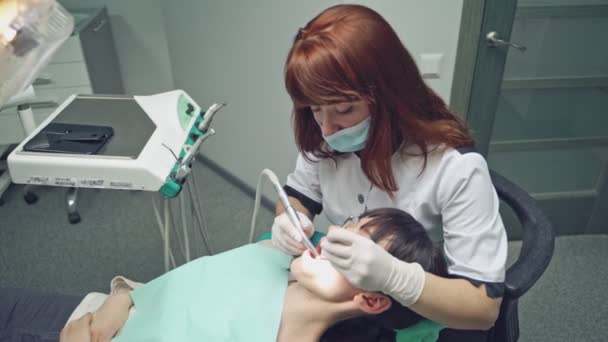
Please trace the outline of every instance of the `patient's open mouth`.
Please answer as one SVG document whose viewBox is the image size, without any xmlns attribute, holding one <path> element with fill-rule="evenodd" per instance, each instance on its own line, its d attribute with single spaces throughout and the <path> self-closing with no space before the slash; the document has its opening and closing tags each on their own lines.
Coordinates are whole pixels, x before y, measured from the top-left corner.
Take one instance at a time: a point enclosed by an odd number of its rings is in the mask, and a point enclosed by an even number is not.
<svg viewBox="0 0 608 342">
<path fill-rule="evenodd" d="M 322 252 L 323 251 L 320 243 L 319 245 L 317 245 L 315 249 L 316 249 L 318 255 L 318 259 L 326 260 L 326 259 Z M 315 258 L 314 255 L 313 258 Z"/>
</svg>

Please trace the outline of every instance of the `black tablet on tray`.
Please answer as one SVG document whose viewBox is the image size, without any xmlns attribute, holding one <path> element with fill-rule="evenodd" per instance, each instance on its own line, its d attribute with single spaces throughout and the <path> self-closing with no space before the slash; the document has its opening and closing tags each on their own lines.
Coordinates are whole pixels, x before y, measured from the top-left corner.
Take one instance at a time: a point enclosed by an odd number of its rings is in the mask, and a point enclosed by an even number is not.
<svg viewBox="0 0 608 342">
<path fill-rule="evenodd" d="M 81 125 L 75 124 L 51 123 L 43 128 L 40 132 L 24 145 L 24 151 L 55 153 L 76 154 L 81 154 L 90 155 L 97 154 L 108 142 L 114 134 L 113 128 L 108 126 Z"/>
</svg>

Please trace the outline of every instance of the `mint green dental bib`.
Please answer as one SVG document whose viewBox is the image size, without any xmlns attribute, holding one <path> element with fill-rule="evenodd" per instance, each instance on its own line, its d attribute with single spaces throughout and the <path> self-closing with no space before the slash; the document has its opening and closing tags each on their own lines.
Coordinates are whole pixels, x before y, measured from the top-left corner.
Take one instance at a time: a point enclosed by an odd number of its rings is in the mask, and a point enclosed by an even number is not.
<svg viewBox="0 0 608 342">
<path fill-rule="evenodd" d="M 276 341 L 279 329 L 291 257 L 269 247 L 253 244 L 228 251 L 215 256 L 205 257 L 193 261 L 163 275 L 131 293 L 135 310 L 114 342 L 166 342 Z"/>
</svg>

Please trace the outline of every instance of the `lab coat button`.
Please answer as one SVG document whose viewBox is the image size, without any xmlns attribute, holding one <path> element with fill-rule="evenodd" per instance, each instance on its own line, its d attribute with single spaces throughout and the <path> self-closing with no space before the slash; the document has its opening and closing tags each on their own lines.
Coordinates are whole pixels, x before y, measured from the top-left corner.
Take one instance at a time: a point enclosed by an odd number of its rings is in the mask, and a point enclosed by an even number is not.
<svg viewBox="0 0 608 342">
<path fill-rule="evenodd" d="M 360 204 L 363 204 L 364 202 L 364 196 L 361 194 L 358 195 L 358 200 Z"/>
</svg>

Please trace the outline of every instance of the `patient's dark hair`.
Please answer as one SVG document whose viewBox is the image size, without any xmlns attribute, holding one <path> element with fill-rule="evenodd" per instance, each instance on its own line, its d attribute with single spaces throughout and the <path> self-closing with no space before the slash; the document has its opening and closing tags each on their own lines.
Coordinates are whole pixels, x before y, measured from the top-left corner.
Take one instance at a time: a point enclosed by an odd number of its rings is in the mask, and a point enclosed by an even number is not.
<svg viewBox="0 0 608 342">
<path fill-rule="evenodd" d="M 386 250 L 395 257 L 406 262 L 418 262 L 425 271 L 443 277 L 447 276 L 447 266 L 441 250 L 433 243 L 423 226 L 410 215 L 400 209 L 388 208 L 370 210 L 362 215 L 360 219 L 371 219 L 360 228 L 368 231 L 372 240 L 377 243 L 382 242 L 386 243 Z M 401 329 L 409 327 L 424 319 L 419 315 L 391 298 L 391 308 L 379 315 L 366 315 L 338 322 L 328 329 L 321 338 L 320 342 L 346 341 L 359 342 L 376 341 L 395 341 L 395 329 Z"/>
</svg>

